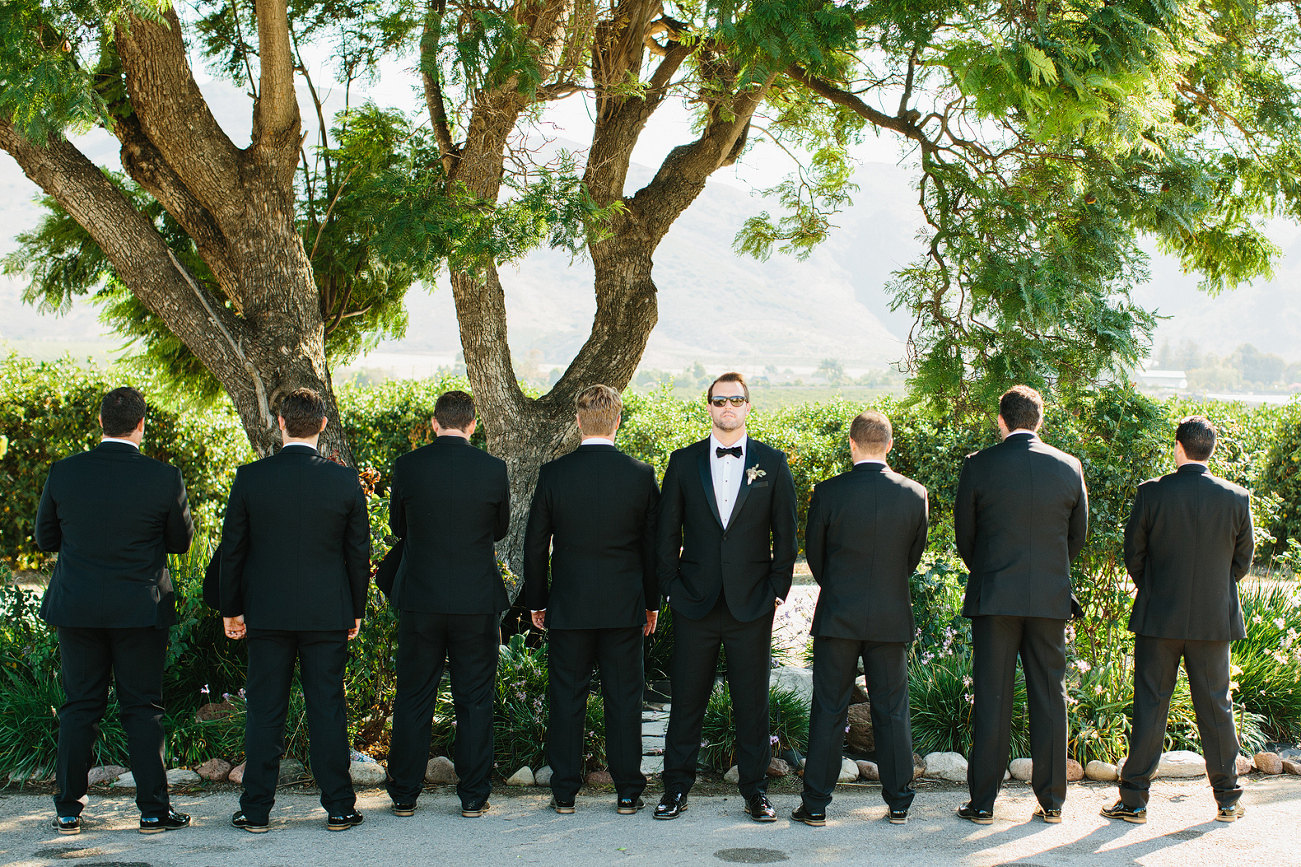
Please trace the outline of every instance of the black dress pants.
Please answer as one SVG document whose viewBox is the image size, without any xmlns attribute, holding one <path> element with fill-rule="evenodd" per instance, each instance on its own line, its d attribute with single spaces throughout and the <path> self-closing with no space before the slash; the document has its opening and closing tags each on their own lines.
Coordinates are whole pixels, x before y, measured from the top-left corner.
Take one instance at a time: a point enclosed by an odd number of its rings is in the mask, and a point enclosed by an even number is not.
<svg viewBox="0 0 1301 867">
<path fill-rule="evenodd" d="M 824 812 L 839 777 L 848 707 L 852 694 L 858 659 L 862 659 L 871 705 L 872 723 L 883 798 L 891 810 L 908 810 L 915 794 L 912 788 L 913 766 L 910 716 L 907 644 L 892 642 L 876 642 L 820 636 L 814 639 L 813 694 L 804 777 L 803 802 L 813 812 Z"/>
<path fill-rule="evenodd" d="M 583 741 L 587 703 L 594 664 L 599 665 L 604 708 L 607 763 L 619 798 L 638 798 L 647 783 L 641 771 L 641 714 L 644 686 L 642 626 L 599 629 L 550 629 L 548 635 L 549 714 L 548 727 L 548 760 L 553 773 L 550 786 L 558 801 L 572 802 L 582 784 Z"/>
<path fill-rule="evenodd" d="M 1020 655 L 1027 690 L 1032 767 L 1032 788 L 1043 809 L 1062 809 L 1066 791 L 1067 725 L 1065 675 L 1065 619 L 988 615 L 972 617 L 974 702 L 972 751 L 968 767 L 968 784 L 973 808 L 992 811 L 1010 759 L 1010 737 L 1016 661 Z"/>
<path fill-rule="evenodd" d="M 495 682 L 500 641 L 498 614 L 454 615 L 404 610 L 400 612 L 397 668 L 397 685 L 388 763 L 388 792 L 394 803 L 415 803 L 422 789 L 429 756 L 432 719 L 444 667 L 450 662 L 451 690 L 457 720 L 453 751 L 458 793 L 463 805 L 475 804 L 489 798 L 494 751 L 493 733 Z"/>
<path fill-rule="evenodd" d="M 347 734 L 344 677 L 348 653 L 347 630 L 315 631 L 294 631 L 247 628 L 248 672 L 246 685 L 245 770 L 240 807 L 252 822 L 265 822 L 274 803 L 281 759 L 285 750 L 284 737 L 295 660 L 299 665 L 310 739 L 309 752 L 312 773 L 321 792 L 320 802 L 329 815 L 342 815 L 354 809 L 356 800 L 349 772 L 350 754 Z"/>
<path fill-rule="evenodd" d="M 702 619 L 693 620 L 674 612 L 674 645 L 670 666 L 672 699 L 666 739 L 663 781 L 665 793 L 688 793 L 695 782 L 704 714 L 713 689 L 720 645 L 726 652 L 726 675 L 735 721 L 739 790 L 745 798 L 767 791 L 767 771 L 772 755 L 769 725 L 769 693 L 773 612 L 752 622 L 741 622 L 734 617 L 721 594 L 716 606 Z"/>
<path fill-rule="evenodd" d="M 1121 798 L 1128 807 L 1143 807 L 1147 805 L 1151 777 L 1156 771 L 1162 754 L 1170 700 L 1176 684 L 1180 659 L 1184 662 L 1202 744 L 1208 778 L 1220 808 L 1235 806 L 1243 791 L 1238 785 L 1235 761 L 1240 748 L 1233 719 L 1230 691 L 1230 642 L 1166 639 L 1136 634 L 1134 656 L 1135 690 L 1133 725 L 1128 756 L 1121 770 L 1119 789 Z"/>
<path fill-rule="evenodd" d="M 88 775 L 93 759 L 93 748 L 108 701 L 110 674 L 115 682 L 121 722 L 127 737 L 130 766 L 137 788 L 136 802 L 143 818 L 160 818 L 168 814 L 170 807 L 164 764 L 164 744 L 162 683 L 169 629 L 152 627 L 130 628 L 58 627 L 58 635 L 65 700 L 58 713 L 59 721 L 55 803 L 57 816 L 79 816 L 87 801 Z"/>
</svg>

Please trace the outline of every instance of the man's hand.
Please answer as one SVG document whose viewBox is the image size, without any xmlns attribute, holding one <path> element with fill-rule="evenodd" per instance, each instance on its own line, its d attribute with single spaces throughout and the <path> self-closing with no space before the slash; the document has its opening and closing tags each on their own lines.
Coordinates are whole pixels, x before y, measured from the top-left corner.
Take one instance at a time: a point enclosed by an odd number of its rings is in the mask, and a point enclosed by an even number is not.
<svg viewBox="0 0 1301 867">
<path fill-rule="evenodd" d="M 354 619 L 354 625 L 347 633 L 347 639 L 352 640 L 356 638 L 359 633 L 361 622 L 361 618 Z"/>
<path fill-rule="evenodd" d="M 646 609 L 646 623 L 644 627 L 644 637 L 654 633 L 656 629 L 659 610 L 652 610 Z"/>
<path fill-rule="evenodd" d="M 243 615 L 239 615 L 235 617 L 223 617 L 223 625 L 225 634 L 232 639 L 240 639 L 245 637 L 246 633 L 245 619 Z"/>
<path fill-rule="evenodd" d="M 531 611 L 531 621 L 535 628 L 540 630 L 545 629 L 545 619 L 546 609 Z"/>
</svg>

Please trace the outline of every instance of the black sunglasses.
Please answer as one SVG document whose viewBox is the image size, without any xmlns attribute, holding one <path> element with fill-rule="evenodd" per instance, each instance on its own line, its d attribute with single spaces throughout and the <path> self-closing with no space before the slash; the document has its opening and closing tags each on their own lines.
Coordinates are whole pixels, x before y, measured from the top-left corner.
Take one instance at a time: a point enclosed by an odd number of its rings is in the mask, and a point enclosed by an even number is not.
<svg viewBox="0 0 1301 867">
<path fill-rule="evenodd" d="M 709 398 L 708 402 L 716 408 L 720 408 L 729 403 L 734 407 L 740 407 L 744 405 L 748 402 L 747 397 L 737 395 L 728 397 L 720 396 Z"/>
</svg>

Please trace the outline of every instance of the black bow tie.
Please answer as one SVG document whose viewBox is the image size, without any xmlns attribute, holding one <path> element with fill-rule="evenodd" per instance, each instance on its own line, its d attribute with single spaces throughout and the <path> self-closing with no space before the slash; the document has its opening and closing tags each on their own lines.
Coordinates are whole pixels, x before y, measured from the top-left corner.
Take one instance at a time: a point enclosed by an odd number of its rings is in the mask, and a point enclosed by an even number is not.
<svg viewBox="0 0 1301 867">
<path fill-rule="evenodd" d="M 716 447 L 716 456 L 721 458 L 726 455 L 730 455 L 740 459 L 743 455 L 743 451 L 741 446 L 736 446 L 729 448 L 720 447 Z"/>
</svg>

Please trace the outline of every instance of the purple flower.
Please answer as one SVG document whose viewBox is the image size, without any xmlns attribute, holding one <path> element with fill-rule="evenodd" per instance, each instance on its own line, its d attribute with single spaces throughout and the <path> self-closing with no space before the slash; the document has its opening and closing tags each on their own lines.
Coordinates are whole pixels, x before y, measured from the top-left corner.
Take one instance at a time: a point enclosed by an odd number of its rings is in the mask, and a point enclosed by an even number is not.
<svg viewBox="0 0 1301 867">
<path fill-rule="evenodd" d="M 779 738 L 775 735 L 770 735 L 770 744 L 775 745 L 779 743 Z"/>
</svg>

